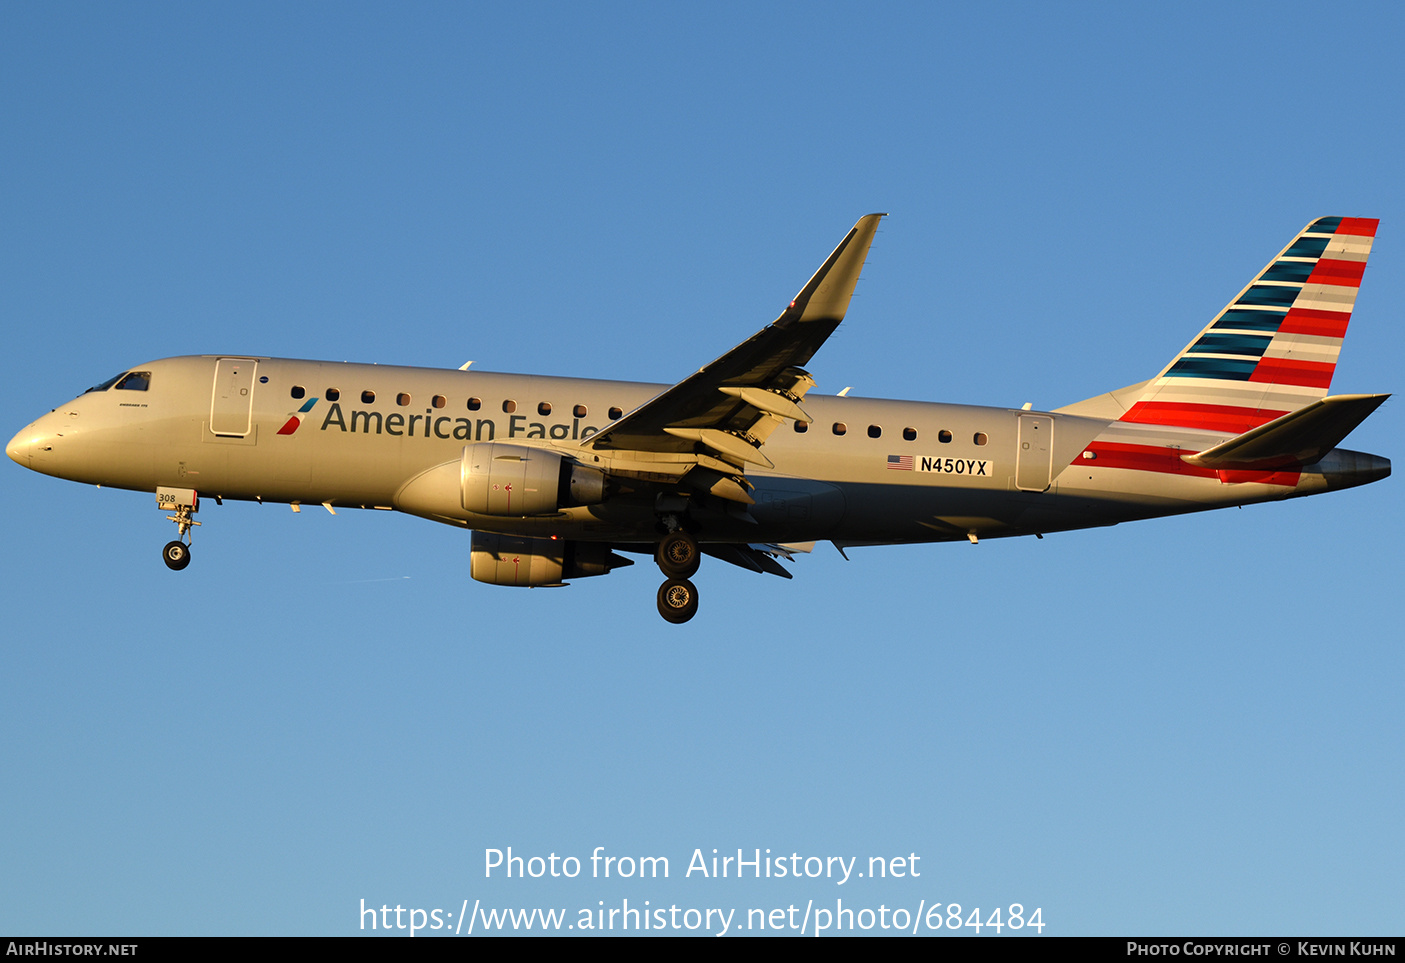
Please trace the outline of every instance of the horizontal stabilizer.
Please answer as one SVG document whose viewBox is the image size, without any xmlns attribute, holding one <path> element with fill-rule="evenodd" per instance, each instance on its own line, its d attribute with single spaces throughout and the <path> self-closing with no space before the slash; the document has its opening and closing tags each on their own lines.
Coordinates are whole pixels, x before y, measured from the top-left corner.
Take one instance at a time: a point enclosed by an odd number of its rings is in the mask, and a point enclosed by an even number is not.
<svg viewBox="0 0 1405 963">
<path fill-rule="evenodd" d="M 1388 394 L 1342 395 L 1326 397 L 1201 452 L 1182 456 L 1186 463 L 1212 469 L 1266 469 L 1311 464 L 1333 449 L 1388 398 Z"/>
</svg>

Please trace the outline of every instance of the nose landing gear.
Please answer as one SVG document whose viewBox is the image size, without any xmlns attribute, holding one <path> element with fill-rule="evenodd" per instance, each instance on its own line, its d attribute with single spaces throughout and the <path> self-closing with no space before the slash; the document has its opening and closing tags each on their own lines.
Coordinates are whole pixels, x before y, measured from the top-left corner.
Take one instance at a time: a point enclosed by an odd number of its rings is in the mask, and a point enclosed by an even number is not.
<svg viewBox="0 0 1405 963">
<path fill-rule="evenodd" d="M 190 530 L 202 524 L 191 517 L 198 511 L 198 495 L 195 490 L 158 488 L 156 494 L 158 509 L 176 512 L 167 519 L 178 525 L 178 540 L 167 543 L 162 550 L 162 558 L 167 567 L 174 571 L 180 571 L 189 565 L 191 559 L 190 542 Z"/>
<path fill-rule="evenodd" d="M 167 543 L 163 550 L 163 560 L 169 569 L 176 571 L 184 569 L 189 563 L 191 559 L 190 547 L 184 542 L 177 540 Z"/>
</svg>

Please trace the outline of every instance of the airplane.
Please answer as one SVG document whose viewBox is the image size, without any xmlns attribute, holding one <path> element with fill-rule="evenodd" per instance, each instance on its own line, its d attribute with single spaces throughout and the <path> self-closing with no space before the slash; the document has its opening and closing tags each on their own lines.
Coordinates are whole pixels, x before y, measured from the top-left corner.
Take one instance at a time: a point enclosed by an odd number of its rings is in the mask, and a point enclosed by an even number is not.
<svg viewBox="0 0 1405 963">
<path fill-rule="evenodd" d="M 313 506 L 394 510 L 470 530 L 471 578 L 504 586 L 556 586 L 634 563 L 622 553 L 652 555 L 664 577 L 655 601 L 664 620 L 683 624 L 697 613 L 699 592 L 692 580 L 703 554 L 755 572 L 791 577 L 783 561 L 828 540 L 838 548 L 1028 536 L 1313 494 L 1365 484 L 1390 475 L 1389 459 L 1335 447 L 1389 395 L 1327 393 L 1379 221 L 1329 216 L 1311 221 L 1153 378 L 1050 411 L 819 395 L 806 365 L 844 318 L 883 213 L 860 219 L 773 323 L 674 385 L 222 355 L 168 358 L 129 368 L 37 419 L 8 442 L 8 457 L 26 468 L 79 483 L 151 492 L 178 530 L 161 555 L 172 571 L 186 568 L 201 497 Z"/>
</svg>

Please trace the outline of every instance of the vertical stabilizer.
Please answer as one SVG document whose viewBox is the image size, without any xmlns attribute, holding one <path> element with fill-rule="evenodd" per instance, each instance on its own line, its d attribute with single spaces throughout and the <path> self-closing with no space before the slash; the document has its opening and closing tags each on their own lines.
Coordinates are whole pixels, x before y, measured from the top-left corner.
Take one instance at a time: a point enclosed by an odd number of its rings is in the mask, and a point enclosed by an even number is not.
<svg viewBox="0 0 1405 963">
<path fill-rule="evenodd" d="M 1121 421 L 1180 426 L 1242 433 L 1326 397 L 1379 220 L 1328 216 L 1312 222 L 1234 298 L 1158 376 L 1147 383 L 1139 399 L 1121 416 Z"/>
</svg>

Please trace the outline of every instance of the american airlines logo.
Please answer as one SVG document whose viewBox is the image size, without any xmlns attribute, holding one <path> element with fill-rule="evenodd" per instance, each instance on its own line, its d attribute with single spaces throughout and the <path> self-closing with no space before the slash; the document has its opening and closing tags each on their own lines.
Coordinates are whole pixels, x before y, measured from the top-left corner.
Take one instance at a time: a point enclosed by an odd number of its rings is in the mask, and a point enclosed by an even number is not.
<svg viewBox="0 0 1405 963">
<path fill-rule="evenodd" d="M 311 398 L 295 412 L 290 414 L 288 421 L 281 427 L 277 433 L 279 435 L 290 435 L 296 432 L 301 423 L 301 415 L 308 413 L 316 404 L 319 398 Z"/>
<path fill-rule="evenodd" d="M 474 419 L 435 414 L 436 409 L 426 408 L 424 414 L 395 412 L 384 414 L 380 412 L 354 409 L 344 412 L 338 402 L 330 405 L 320 431 L 337 430 L 343 432 L 466 441 L 494 441 L 499 428 L 497 420 L 490 418 Z M 581 418 L 573 418 L 569 423 L 559 422 L 551 424 L 528 420 L 526 415 L 512 415 L 507 418 L 506 438 L 566 440 L 584 440 L 599 432 L 599 427 L 581 424 Z M 297 429 L 296 413 L 278 434 L 290 434 Z M 316 399 L 299 411 L 306 412 Z"/>
</svg>

